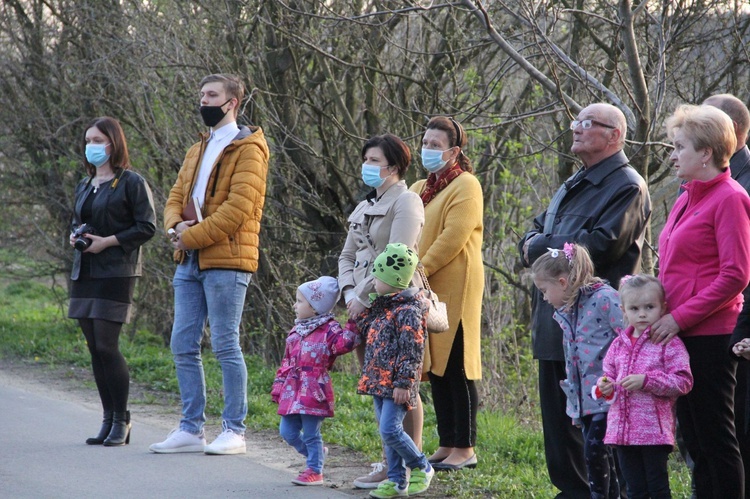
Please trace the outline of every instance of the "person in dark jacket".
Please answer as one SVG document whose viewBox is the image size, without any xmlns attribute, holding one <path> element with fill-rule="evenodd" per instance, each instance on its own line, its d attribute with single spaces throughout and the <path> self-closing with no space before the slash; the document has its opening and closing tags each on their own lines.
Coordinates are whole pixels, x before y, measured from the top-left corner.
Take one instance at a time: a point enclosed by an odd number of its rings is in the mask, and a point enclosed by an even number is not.
<svg viewBox="0 0 750 499">
<path fill-rule="evenodd" d="M 119 446 L 129 443 L 130 429 L 130 415 L 127 409 L 129 381 L 128 365 L 119 348 L 119 337 L 122 325 L 130 321 L 135 280 L 142 272 L 141 246 L 155 234 L 155 211 L 151 192 L 147 183 L 141 176 L 131 170 L 125 137 L 119 121 L 109 117 L 101 117 L 92 121 L 86 128 L 84 139 L 85 156 L 84 163 L 88 176 L 79 183 L 75 192 L 75 204 L 72 227 L 69 242 L 75 249 L 71 275 L 70 298 L 68 317 L 77 319 L 82 330 L 91 356 L 94 377 L 103 408 L 103 421 L 99 434 L 86 440 L 89 445 Z"/>
<path fill-rule="evenodd" d="M 728 94 L 720 94 L 709 97 L 702 104 L 713 106 L 725 112 L 732 120 L 737 140 L 736 148 L 729 162 L 731 177 L 735 180 L 750 194 L 750 150 L 746 144 L 750 127 L 750 112 L 745 104 L 735 96 Z M 744 465 L 745 495 L 750 494 L 750 411 L 748 407 L 750 403 L 750 369 L 747 362 L 738 362 L 736 371 L 735 404 L 735 429 Z M 743 291 L 744 303 L 730 341 L 730 345 L 734 345 L 742 340 L 750 337 L 750 286 Z M 744 344 L 750 344 L 749 338 Z"/>
<path fill-rule="evenodd" d="M 595 266 L 595 275 L 616 286 L 623 275 L 636 273 L 639 269 L 645 229 L 651 213 L 650 199 L 645 181 L 630 165 L 623 149 L 627 127 L 623 113 L 611 104 L 597 103 L 584 108 L 570 126 L 574 136 L 571 151 L 580 158 L 583 167 L 563 183 L 553 197 L 547 210 L 534 220 L 534 227 L 523 236 L 518 246 L 524 266 L 530 267 L 536 259 L 550 249 L 562 249 L 565 242 L 575 242 L 588 248 Z M 559 498 L 590 498 L 590 492 L 587 480 L 581 432 L 571 425 L 565 413 L 566 396 L 560 387 L 560 381 L 566 378 L 561 328 L 554 320 L 552 307 L 543 300 L 538 290 L 534 289 L 532 297 L 533 314 L 532 321 L 533 354 L 539 363 L 539 387 L 547 467 L 551 482 L 561 491 Z"/>
</svg>

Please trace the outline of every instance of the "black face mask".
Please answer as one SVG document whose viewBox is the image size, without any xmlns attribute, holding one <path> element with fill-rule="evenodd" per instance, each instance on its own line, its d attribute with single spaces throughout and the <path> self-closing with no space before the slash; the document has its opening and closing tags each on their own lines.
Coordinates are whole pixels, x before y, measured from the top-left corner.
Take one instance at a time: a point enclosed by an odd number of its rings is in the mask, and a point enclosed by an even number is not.
<svg viewBox="0 0 750 499">
<path fill-rule="evenodd" d="M 225 116 L 228 111 L 226 112 L 222 110 L 222 107 L 232 100 L 231 98 L 220 106 L 201 106 L 200 111 L 202 118 L 206 126 L 213 127 L 217 125 Z"/>
</svg>

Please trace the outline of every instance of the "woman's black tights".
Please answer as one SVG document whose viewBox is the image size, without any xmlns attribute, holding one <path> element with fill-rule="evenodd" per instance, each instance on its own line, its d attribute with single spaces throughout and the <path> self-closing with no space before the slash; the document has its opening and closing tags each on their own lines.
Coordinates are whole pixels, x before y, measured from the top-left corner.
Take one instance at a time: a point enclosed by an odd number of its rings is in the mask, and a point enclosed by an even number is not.
<svg viewBox="0 0 750 499">
<path fill-rule="evenodd" d="M 126 412 L 129 392 L 129 371 L 125 358 L 119 350 L 119 340 L 122 324 L 98 319 L 79 319 L 79 324 L 83 332 L 91 356 L 93 373 L 104 411 Z"/>
</svg>

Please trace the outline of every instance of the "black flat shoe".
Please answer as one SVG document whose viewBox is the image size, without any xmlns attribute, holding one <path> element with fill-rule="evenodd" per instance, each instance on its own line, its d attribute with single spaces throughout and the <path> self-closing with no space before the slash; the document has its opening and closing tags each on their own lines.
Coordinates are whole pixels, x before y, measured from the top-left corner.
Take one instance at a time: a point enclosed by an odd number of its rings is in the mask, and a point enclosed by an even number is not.
<svg viewBox="0 0 750 499">
<path fill-rule="evenodd" d="M 445 457 L 441 458 L 428 458 L 428 462 L 431 464 L 437 464 L 442 462 L 443 460 L 444 462 Z"/>
<path fill-rule="evenodd" d="M 476 467 L 478 460 L 476 454 L 475 454 L 463 462 L 458 464 L 448 464 L 441 462 L 433 464 L 433 468 L 437 471 L 458 471 L 464 468 L 472 469 Z"/>
</svg>

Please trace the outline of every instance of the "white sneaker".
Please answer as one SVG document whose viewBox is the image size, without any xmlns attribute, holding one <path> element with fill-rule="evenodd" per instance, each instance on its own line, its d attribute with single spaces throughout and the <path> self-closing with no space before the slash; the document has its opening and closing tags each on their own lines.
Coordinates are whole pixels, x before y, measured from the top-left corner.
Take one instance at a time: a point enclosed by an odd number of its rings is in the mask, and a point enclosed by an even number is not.
<svg viewBox="0 0 750 499">
<path fill-rule="evenodd" d="M 246 444 L 244 435 L 240 435 L 229 429 L 224 424 L 224 431 L 210 444 L 205 446 L 203 450 L 205 454 L 220 455 L 225 455 L 242 454 L 246 453 Z"/>
<path fill-rule="evenodd" d="M 388 480 L 387 473 L 387 468 L 386 463 L 381 462 L 371 464 L 373 470 L 369 474 L 355 479 L 353 483 L 356 488 L 365 489 L 376 489 L 379 485 L 381 483 Z"/>
<path fill-rule="evenodd" d="M 185 431 L 175 428 L 169 433 L 167 438 L 162 442 L 150 445 L 149 450 L 155 453 L 180 453 L 203 452 L 206 442 L 204 434 L 195 435 Z"/>
</svg>

